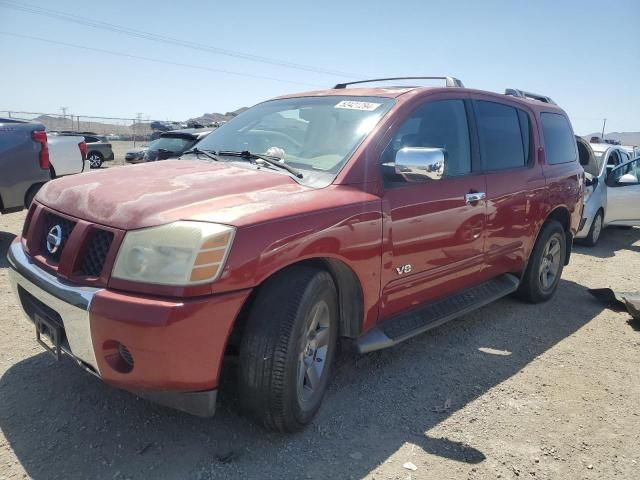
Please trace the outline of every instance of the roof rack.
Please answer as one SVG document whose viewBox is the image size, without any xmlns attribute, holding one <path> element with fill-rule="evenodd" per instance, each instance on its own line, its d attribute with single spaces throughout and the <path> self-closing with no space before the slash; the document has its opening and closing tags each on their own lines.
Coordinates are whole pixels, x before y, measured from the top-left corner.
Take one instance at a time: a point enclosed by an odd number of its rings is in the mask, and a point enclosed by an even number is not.
<svg viewBox="0 0 640 480">
<path fill-rule="evenodd" d="M 402 80 L 445 80 L 445 87 L 451 87 L 464 88 L 463 83 L 458 79 L 454 77 L 448 76 L 412 76 L 408 77 L 396 77 L 372 79 L 341 83 L 336 84 L 333 88 L 336 89 L 345 89 L 349 85 L 377 82 L 381 81 Z"/>
<path fill-rule="evenodd" d="M 556 103 L 550 97 L 530 92 L 522 90 L 516 89 L 507 88 L 505 91 L 505 95 L 515 96 L 516 97 L 533 99 L 545 103 L 556 105 Z"/>
</svg>

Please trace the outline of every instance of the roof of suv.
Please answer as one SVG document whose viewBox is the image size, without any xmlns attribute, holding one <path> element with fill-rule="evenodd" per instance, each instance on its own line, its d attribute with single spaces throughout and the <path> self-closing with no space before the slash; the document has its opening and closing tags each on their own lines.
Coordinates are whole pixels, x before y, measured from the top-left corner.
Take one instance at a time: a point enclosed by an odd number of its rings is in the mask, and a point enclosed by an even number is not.
<svg viewBox="0 0 640 480">
<path fill-rule="evenodd" d="M 503 100 L 506 98 L 513 101 L 520 102 L 531 107 L 562 112 L 564 111 L 548 97 L 512 89 L 507 89 L 507 93 L 499 93 L 460 87 L 418 86 L 382 86 L 374 87 L 334 88 L 296 93 L 276 97 L 276 99 L 282 99 L 317 96 L 353 96 L 399 98 L 406 95 L 407 99 L 426 92 L 435 93 L 443 93 L 452 91 L 486 95 L 494 97 L 498 100 Z"/>
</svg>

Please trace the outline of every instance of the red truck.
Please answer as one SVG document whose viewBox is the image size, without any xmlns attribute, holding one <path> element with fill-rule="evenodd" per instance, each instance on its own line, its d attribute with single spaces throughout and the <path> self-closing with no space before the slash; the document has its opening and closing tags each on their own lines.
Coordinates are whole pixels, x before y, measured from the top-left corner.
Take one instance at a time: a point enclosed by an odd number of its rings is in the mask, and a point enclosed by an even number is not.
<svg viewBox="0 0 640 480">
<path fill-rule="evenodd" d="M 514 89 L 501 94 L 466 89 L 453 77 L 421 77 L 443 79 L 445 87 L 402 87 L 366 88 L 342 83 L 331 89 L 281 97 L 255 105 L 209 135 L 179 159 L 96 172 L 49 182 L 40 190 L 26 218 L 23 233 L 9 248 L 10 278 L 27 317 L 35 324 L 37 340 L 58 358 L 65 354 L 102 381 L 172 407 L 203 416 L 213 415 L 222 367 L 234 360 L 242 406 L 269 428 L 290 432 L 306 425 L 318 410 L 327 386 L 339 336 L 349 338 L 362 353 L 389 347 L 513 292 L 529 302 L 547 301 L 556 290 L 581 219 L 584 176 L 568 116 L 548 98 Z"/>
</svg>

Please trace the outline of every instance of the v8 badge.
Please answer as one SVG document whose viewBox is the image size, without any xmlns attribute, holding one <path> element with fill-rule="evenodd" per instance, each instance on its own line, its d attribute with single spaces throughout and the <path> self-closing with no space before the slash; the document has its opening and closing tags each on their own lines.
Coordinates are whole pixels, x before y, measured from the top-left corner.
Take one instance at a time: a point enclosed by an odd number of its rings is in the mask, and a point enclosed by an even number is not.
<svg viewBox="0 0 640 480">
<path fill-rule="evenodd" d="M 398 267 L 395 269 L 398 275 L 401 275 L 409 273 L 412 271 L 412 267 L 410 264 L 406 264 Z"/>
</svg>

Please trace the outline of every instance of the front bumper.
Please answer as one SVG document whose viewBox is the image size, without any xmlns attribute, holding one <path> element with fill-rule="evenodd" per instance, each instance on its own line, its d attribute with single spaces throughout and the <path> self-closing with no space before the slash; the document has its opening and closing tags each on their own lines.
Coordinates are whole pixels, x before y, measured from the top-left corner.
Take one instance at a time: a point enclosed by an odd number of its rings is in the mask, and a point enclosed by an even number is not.
<svg viewBox="0 0 640 480">
<path fill-rule="evenodd" d="M 64 282 L 37 266 L 25 252 L 19 240 L 10 246 L 7 256 L 10 266 L 9 273 L 10 281 L 28 319 L 33 322 L 36 313 L 47 316 L 62 324 L 65 336 L 60 346 L 63 352 L 71 357 L 84 369 L 108 383 L 154 401 L 201 416 L 212 416 L 215 410 L 215 399 L 226 342 L 236 317 L 250 292 L 246 290 L 194 299 L 170 299 L 127 294 L 106 289 L 81 286 Z M 127 363 L 123 361 L 121 346 L 125 347 Z"/>
</svg>

